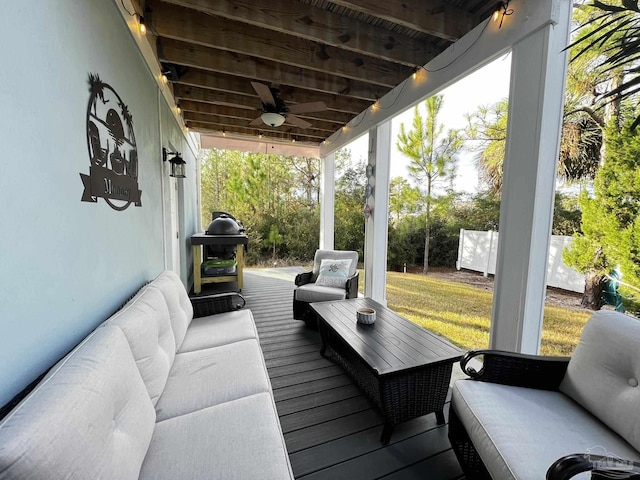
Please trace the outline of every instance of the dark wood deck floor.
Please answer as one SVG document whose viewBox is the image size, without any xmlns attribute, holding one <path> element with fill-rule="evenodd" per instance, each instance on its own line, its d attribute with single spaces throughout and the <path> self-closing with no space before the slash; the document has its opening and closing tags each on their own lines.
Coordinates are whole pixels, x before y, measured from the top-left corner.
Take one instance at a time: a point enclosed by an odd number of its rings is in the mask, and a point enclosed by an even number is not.
<svg viewBox="0 0 640 480">
<path fill-rule="evenodd" d="M 305 327 L 304 323 L 293 319 L 292 310 L 293 273 L 291 269 L 266 269 L 262 270 L 245 270 L 243 294 L 255 318 L 276 401 L 281 423 L 295 476 L 304 479 L 430 479 L 435 480 L 460 478 L 462 474 L 447 438 L 447 426 L 437 426 L 434 413 L 397 426 L 388 446 L 384 447 L 379 443 L 383 425 L 381 417 L 340 368 L 319 355 L 320 341 L 318 333 Z M 448 403 L 444 412 L 448 417 Z"/>
</svg>

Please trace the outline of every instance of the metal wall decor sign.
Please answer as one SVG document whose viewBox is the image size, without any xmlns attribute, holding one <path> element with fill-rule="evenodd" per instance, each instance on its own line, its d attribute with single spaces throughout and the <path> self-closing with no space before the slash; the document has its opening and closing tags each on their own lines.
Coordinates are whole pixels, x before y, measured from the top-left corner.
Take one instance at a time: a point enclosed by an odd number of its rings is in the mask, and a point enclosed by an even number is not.
<svg viewBox="0 0 640 480">
<path fill-rule="evenodd" d="M 86 128 L 87 140 L 90 162 L 90 175 L 80 174 L 84 188 L 81 201 L 96 203 L 100 197 L 114 209 L 120 211 L 129 207 L 132 203 L 140 207 L 142 193 L 138 185 L 138 158 L 132 116 L 127 106 L 111 86 L 101 81 L 98 75 L 89 74 L 89 84 L 90 96 L 87 109 Z"/>
</svg>

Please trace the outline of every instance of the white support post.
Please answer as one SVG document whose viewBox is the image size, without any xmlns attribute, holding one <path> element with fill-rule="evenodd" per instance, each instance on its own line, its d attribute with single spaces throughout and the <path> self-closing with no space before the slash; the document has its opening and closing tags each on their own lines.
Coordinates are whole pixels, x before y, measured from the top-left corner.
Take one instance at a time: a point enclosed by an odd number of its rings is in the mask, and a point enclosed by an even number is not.
<svg viewBox="0 0 640 480">
<path fill-rule="evenodd" d="M 491 230 L 487 232 L 489 239 L 488 245 L 487 256 L 486 260 L 485 267 L 483 274 L 484 277 L 488 277 L 491 261 L 493 248 L 494 232 L 495 231 Z"/>
<path fill-rule="evenodd" d="M 321 174 L 320 197 L 320 227 L 319 248 L 332 250 L 334 247 L 334 212 L 335 190 L 335 158 L 333 152 L 321 158 Z"/>
<path fill-rule="evenodd" d="M 464 241 L 464 237 L 465 231 L 464 229 L 460 229 L 459 237 L 458 256 L 456 263 L 456 269 L 459 270 L 461 269 L 463 255 Z"/>
<path fill-rule="evenodd" d="M 372 194 L 367 198 L 367 203 L 371 209 L 371 215 L 366 219 L 365 230 L 365 250 L 364 254 L 365 272 L 365 295 L 386 306 L 386 278 L 387 256 L 388 221 L 389 186 L 391 143 L 391 119 L 369 130 L 369 156 L 368 163 L 372 168 L 372 174 L 369 178 L 369 183 L 373 188 Z"/>
<path fill-rule="evenodd" d="M 567 56 L 563 49 L 567 46 L 572 4 L 567 0 L 559 0 L 553 3 L 557 10 L 557 23 L 548 25 L 513 45 L 508 131 L 501 206 L 495 289 L 490 340 L 490 348 L 536 354 L 539 350 L 543 318 L 547 260 L 552 220 L 557 160 L 559 152 L 560 128 L 563 109 Z"/>
</svg>

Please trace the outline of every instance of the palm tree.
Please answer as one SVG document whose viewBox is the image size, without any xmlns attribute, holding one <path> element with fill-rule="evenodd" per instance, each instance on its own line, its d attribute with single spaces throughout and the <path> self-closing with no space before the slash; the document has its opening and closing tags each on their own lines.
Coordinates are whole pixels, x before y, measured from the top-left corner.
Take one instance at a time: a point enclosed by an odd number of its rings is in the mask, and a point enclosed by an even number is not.
<svg viewBox="0 0 640 480">
<path fill-rule="evenodd" d="M 637 0 L 621 0 L 620 6 L 595 0 L 592 5 L 585 7 L 586 16 L 577 29 L 581 35 L 567 48 L 574 48 L 575 53 L 570 62 L 575 63 L 585 56 L 597 56 L 594 72 L 602 76 L 609 76 L 608 81 L 601 82 L 599 90 L 595 92 L 599 102 L 598 110 L 607 106 L 615 111 L 614 116 L 619 126 L 619 110 L 622 101 L 636 95 L 640 90 L 640 11 Z M 632 124 L 632 129 L 636 128 L 640 123 L 640 114 Z"/>
</svg>

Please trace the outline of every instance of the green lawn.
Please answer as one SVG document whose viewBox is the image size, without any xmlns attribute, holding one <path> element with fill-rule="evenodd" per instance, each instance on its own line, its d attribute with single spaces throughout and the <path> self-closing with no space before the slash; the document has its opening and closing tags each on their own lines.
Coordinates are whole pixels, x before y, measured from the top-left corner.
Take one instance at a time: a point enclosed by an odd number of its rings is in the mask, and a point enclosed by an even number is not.
<svg viewBox="0 0 640 480">
<path fill-rule="evenodd" d="M 475 287 L 418 274 L 406 274 L 394 272 L 387 272 L 387 299 L 388 307 L 414 322 L 450 339 L 453 343 L 465 349 L 487 348 L 489 340 L 489 328 L 492 304 L 492 293 Z M 580 336 L 583 326 L 590 314 L 561 308 L 546 306 L 545 313 L 541 353 L 545 355 L 571 355 Z"/>
</svg>

